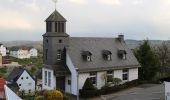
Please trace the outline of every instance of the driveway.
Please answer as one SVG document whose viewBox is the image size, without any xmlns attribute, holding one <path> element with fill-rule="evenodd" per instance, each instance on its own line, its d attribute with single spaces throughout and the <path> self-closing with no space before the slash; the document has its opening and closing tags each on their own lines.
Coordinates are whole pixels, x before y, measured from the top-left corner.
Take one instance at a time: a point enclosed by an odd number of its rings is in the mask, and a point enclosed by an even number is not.
<svg viewBox="0 0 170 100">
<path fill-rule="evenodd" d="M 140 85 L 140 86 L 125 90 L 117 93 L 106 95 L 104 95 L 102 96 L 103 100 L 164 100 L 164 85 L 162 84 L 143 84 L 145 85 Z"/>
</svg>

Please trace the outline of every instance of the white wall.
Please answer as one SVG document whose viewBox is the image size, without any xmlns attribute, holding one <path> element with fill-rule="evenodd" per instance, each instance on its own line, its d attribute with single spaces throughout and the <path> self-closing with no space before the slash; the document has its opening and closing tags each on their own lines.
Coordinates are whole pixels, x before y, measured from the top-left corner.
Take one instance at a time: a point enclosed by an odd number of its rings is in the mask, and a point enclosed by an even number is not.
<svg viewBox="0 0 170 100">
<path fill-rule="evenodd" d="M 17 81 L 18 86 L 19 86 L 19 87 L 19 91 L 25 90 L 25 91 L 27 94 L 30 89 L 32 93 L 33 92 L 35 91 L 35 82 L 29 74 L 25 71 L 24 71 Z M 19 84 L 21 84 L 21 85 L 20 87 Z M 20 78 L 24 77 L 23 78 L 23 79 Z M 25 78 L 28 77 L 28 79 Z"/>
<path fill-rule="evenodd" d="M 66 63 L 71 73 L 71 93 L 75 95 L 77 95 L 77 73 L 75 69 L 76 68 L 73 64 L 68 54 L 66 54 Z"/>
<path fill-rule="evenodd" d="M 6 46 L 5 48 L 2 44 L 0 47 L 0 53 L 3 55 L 1 56 L 6 56 Z"/>
<path fill-rule="evenodd" d="M 134 69 L 129 69 L 129 81 L 133 81 L 132 80 L 138 79 L 138 68 L 132 68 Z"/>
<path fill-rule="evenodd" d="M 42 68 L 42 89 L 49 90 L 56 89 L 56 77 L 54 75 L 54 71 L 50 69 L 44 68 Z M 51 85 L 49 88 L 48 83 L 48 72 L 51 72 Z M 47 83 L 45 86 L 45 71 L 47 71 Z"/>
<path fill-rule="evenodd" d="M 79 76 L 79 89 L 83 89 L 81 88 L 83 87 L 86 80 L 90 75 L 88 74 L 90 73 L 80 73 Z"/>
<path fill-rule="evenodd" d="M 165 100 L 170 100 L 170 94 L 169 96 L 170 92 L 170 82 L 164 82 L 165 88 Z"/>
<path fill-rule="evenodd" d="M 65 90 L 67 93 L 71 93 L 71 85 L 68 84 L 68 80 L 72 81 L 71 80 L 71 76 L 69 75 L 68 74 L 65 78 Z"/>
<path fill-rule="evenodd" d="M 29 50 L 29 53 L 30 57 L 37 57 L 38 56 L 38 52 L 37 49 L 33 48 Z"/>
<path fill-rule="evenodd" d="M 21 59 L 30 58 L 30 56 L 28 50 L 19 50 L 17 51 L 10 51 L 10 56 Z"/>
<path fill-rule="evenodd" d="M 118 78 L 122 80 L 122 70 L 114 70 L 114 78 Z"/>
<path fill-rule="evenodd" d="M 97 88 L 100 89 L 101 89 L 101 87 L 105 85 L 105 80 L 102 78 L 104 74 L 106 74 L 105 70 L 104 72 L 98 72 L 97 75 Z"/>
</svg>

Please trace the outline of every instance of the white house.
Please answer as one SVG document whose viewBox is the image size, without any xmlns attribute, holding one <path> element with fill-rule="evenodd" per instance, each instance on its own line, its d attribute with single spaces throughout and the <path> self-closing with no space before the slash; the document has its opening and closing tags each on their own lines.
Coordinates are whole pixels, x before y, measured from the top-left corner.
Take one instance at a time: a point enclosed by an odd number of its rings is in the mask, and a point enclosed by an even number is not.
<svg viewBox="0 0 170 100">
<path fill-rule="evenodd" d="M 25 47 L 12 47 L 10 51 L 10 56 L 20 59 L 30 58 L 29 52 L 27 48 Z"/>
<path fill-rule="evenodd" d="M 10 56 L 20 59 L 30 58 L 33 57 L 37 57 L 38 56 L 38 52 L 37 49 L 36 49 L 32 47 L 12 47 L 10 51 Z"/>
<path fill-rule="evenodd" d="M 7 83 L 12 84 L 17 83 L 19 87 L 19 91 L 24 91 L 26 93 L 31 93 L 35 91 L 35 81 L 33 77 L 28 73 L 28 71 L 22 68 L 16 68 L 18 67 L 14 68 L 7 78 L 6 81 L 7 79 Z"/>
<path fill-rule="evenodd" d="M 1 56 L 6 56 L 6 47 L 2 44 L 0 44 L 0 53 L 3 55 Z"/>
<path fill-rule="evenodd" d="M 87 37 L 70 37 L 66 32 L 66 20 L 56 9 L 46 20 L 46 32 L 43 36 L 43 57 L 44 65 L 42 71 L 42 85 L 43 89 L 58 89 L 77 96 L 78 92 L 77 91 L 82 88 L 87 78 L 90 78 L 94 85 L 99 89 L 105 84 L 105 80 L 102 79 L 103 75 L 107 75 L 107 80 L 109 83 L 109 78 L 120 78 L 124 82 L 130 81 L 138 79 L 138 69 L 140 65 L 130 49 L 129 49 L 124 40 L 124 36 L 120 35 L 115 38 L 109 38 Z"/>
<path fill-rule="evenodd" d="M 38 50 L 32 47 L 30 47 L 29 50 L 29 56 L 34 58 L 35 57 L 39 56 L 38 55 Z"/>
</svg>

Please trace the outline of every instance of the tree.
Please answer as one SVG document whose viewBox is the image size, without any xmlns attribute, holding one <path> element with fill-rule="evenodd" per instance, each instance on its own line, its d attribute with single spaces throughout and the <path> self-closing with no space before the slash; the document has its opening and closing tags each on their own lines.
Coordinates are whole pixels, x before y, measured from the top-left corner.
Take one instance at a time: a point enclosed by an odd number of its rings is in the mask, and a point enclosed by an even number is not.
<svg viewBox="0 0 170 100">
<path fill-rule="evenodd" d="M 138 48 L 134 51 L 135 55 L 141 66 L 139 69 L 139 79 L 141 80 L 152 81 L 154 78 L 158 70 L 158 59 L 155 53 L 152 49 L 149 44 L 149 41 L 148 40 L 144 40 L 142 44 L 140 44 L 139 48 Z"/>
<path fill-rule="evenodd" d="M 164 41 L 165 42 L 160 43 L 162 44 L 155 47 L 155 51 L 158 57 L 160 65 L 160 72 L 163 77 L 166 73 L 168 73 L 170 69 L 168 67 L 170 64 L 170 48 L 168 47 L 168 43 Z"/>
</svg>

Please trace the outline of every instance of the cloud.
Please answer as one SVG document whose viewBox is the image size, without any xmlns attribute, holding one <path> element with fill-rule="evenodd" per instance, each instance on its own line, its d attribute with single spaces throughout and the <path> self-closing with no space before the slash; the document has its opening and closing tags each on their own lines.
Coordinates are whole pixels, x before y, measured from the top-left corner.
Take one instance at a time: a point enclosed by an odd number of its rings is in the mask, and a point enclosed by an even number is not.
<svg viewBox="0 0 170 100">
<path fill-rule="evenodd" d="M 87 2 L 87 0 L 69 0 L 70 2 L 78 4 L 86 4 Z"/>
<path fill-rule="evenodd" d="M 10 12 L 11 13 L 7 13 L 3 14 L 4 15 L 0 17 L 0 22 L 1 22 L 0 24 L 0 28 L 5 29 L 9 29 L 7 30 L 12 29 L 16 29 L 27 30 L 32 29 L 31 23 L 26 19 L 20 15 L 19 14 Z"/>
<path fill-rule="evenodd" d="M 132 4 L 137 5 L 144 3 L 143 2 L 143 0 L 134 0 L 132 3 Z"/>
<path fill-rule="evenodd" d="M 98 1 L 102 4 L 113 5 L 120 5 L 122 3 L 118 0 L 100 0 Z"/>
</svg>

